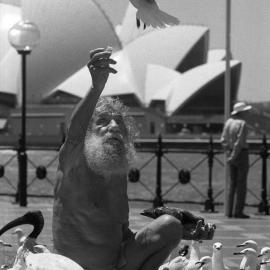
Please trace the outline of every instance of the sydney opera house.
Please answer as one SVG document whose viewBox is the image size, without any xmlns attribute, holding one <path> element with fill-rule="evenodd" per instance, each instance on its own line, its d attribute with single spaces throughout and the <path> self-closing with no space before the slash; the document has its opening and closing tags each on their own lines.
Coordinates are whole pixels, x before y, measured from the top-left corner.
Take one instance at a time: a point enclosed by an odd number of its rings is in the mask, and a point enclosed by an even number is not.
<svg viewBox="0 0 270 270">
<path fill-rule="evenodd" d="M 2 133 L 18 134 L 20 129 L 20 112 L 21 88 L 20 84 L 21 76 L 19 55 L 10 45 L 8 41 L 8 31 L 12 25 L 22 18 L 27 18 L 37 24 L 41 33 L 40 45 L 27 57 L 27 135 L 48 136 L 58 135 L 63 131 L 66 119 L 76 104 L 85 94 L 91 86 L 91 78 L 86 66 L 89 50 L 99 47 L 105 47 L 109 45 L 113 47 L 113 57 L 117 62 L 116 67 L 118 73 L 110 76 L 102 95 L 117 96 L 130 108 L 130 114 L 134 116 L 143 135 L 155 135 L 161 132 L 180 135 L 183 130 L 187 130 L 192 133 L 219 132 L 223 124 L 224 112 L 225 49 L 221 48 L 213 50 L 209 48 L 210 31 L 207 26 L 182 24 L 164 29 L 136 29 L 135 12 L 132 6 L 128 6 L 121 25 L 113 26 L 108 15 L 95 1 L 87 0 L 68 1 L 68 6 L 59 0 L 53 2 L 53 9 L 51 1 L 38 0 L 40 1 L 22 1 L 21 5 L 0 4 L 0 30 L 1 40 L 0 63 L 0 117 L 2 125 Z M 232 58 L 230 62 L 231 70 L 231 102 L 237 99 L 238 88 L 241 74 L 241 62 Z"/>
</svg>

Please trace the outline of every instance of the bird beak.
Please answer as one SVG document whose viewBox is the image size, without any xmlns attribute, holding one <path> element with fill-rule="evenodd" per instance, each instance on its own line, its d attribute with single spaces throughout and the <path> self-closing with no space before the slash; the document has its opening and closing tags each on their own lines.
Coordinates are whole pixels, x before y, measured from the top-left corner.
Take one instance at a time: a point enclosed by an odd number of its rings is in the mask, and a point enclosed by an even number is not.
<svg viewBox="0 0 270 270">
<path fill-rule="evenodd" d="M 31 212 L 28 212 L 24 215 L 20 217 L 13 220 L 0 229 L 0 235 L 1 235 L 10 229 L 20 225 L 29 224 L 34 226 L 34 229 L 29 236 L 30 237 L 36 238 L 39 235 L 43 228 L 44 224 L 44 219 L 42 213 L 39 211 L 35 211 Z"/>
<path fill-rule="evenodd" d="M 242 253 L 240 252 L 234 252 L 233 255 L 242 255 Z"/>
<path fill-rule="evenodd" d="M 264 254 L 259 254 L 258 257 L 262 257 L 263 255 Z"/>
<path fill-rule="evenodd" d="M 199 266 L 198 267 L 197 269 L 199 269 L 206 263 L 202 262 L 199 261 L 194 264 Z"/>
<path fill-rule="evenodd" d="M 260 265 L 264 265 L 270 262 L 265 261 L 267 262 L 260 262 Z"/>
<path fill-rule="evenodd" d="M 244 247 L 246 245 L 242 244 L 238 244 L 240 245 L 236 245 L 236 247 Z"/>
</svg>

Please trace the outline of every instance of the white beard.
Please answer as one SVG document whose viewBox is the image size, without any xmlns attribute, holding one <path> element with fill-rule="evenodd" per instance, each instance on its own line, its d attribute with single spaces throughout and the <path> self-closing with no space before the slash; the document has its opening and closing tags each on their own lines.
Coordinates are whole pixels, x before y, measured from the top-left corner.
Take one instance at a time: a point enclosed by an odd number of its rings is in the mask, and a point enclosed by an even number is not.
<svg viewBox="0 0 270 270">
<path fill-rule="evenodd" d="M 84 151 L 84 155 L 86 159 L 87 164 L 93 171 L 99 175 L 106 176 L 112 174 L 127 174 L 130 164 L 134 162 L 135 156 L 135 151 L 133 147 L 120 142 L 116 141 L 107 140 L 106 136 L 104 137 L 100 137 L 92 134 L 85 137 Z"/>
</svg>

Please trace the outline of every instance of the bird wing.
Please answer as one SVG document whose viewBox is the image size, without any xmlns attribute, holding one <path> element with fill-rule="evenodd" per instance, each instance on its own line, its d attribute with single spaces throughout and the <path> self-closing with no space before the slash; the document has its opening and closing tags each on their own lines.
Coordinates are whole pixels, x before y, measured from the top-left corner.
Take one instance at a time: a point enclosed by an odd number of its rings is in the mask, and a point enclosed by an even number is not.
<svg viewBox="0 0 270 270">
<path fill-rule="evenodd" d="M 37 254 L 32 254 L 28 255 L 25 259 L 27 269 L 32 270 L 79 270 L 83 270 L 83 268 L 75 262 L 67 257 L 58 254 L 50 253 L 39 253 Z"/>
<path fill-rule="evenodd" d="M 137 7 L 137 11 L 136 15 L 139 20 L 143 21 L 146 26 L 151 26 L 155 28 L 163 28 L 169 25 L 171 25 L 170 26 L 179 24 L 179 20 L 175 17 L 159 9 L 159 8 L 156 2 L 152 0 L 129 0 L 136 9 Z"/>
</svg>

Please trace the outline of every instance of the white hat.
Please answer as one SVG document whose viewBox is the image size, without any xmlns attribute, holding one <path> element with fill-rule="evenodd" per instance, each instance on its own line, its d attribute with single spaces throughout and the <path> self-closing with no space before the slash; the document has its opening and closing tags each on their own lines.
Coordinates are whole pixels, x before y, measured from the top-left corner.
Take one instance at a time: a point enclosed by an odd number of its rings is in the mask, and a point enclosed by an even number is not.
<svg viewBox="0 0 270 270">
<path fill-rule="evenodd" d="M 231 115 L 236 115 L 237 113 L 250 110 L 252 107 L 251 105 L 247 105 L 243 102 L 237 102 L 235 105 L 234 103 L 233 110 L 231 113 Z"/>
</svg>

